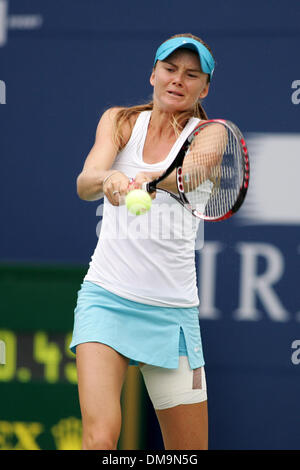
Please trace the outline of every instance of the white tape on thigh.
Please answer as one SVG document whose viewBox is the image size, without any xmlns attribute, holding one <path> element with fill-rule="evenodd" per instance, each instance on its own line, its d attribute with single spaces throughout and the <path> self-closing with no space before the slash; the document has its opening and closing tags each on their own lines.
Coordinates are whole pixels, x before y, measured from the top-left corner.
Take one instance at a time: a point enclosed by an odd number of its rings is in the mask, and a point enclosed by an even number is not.
<svg viewBox="0 0 300 470">
<path fill-rule="evenodd" d="M 206 381 L 204 367 L 199 368 L 194 370 L 190 368 L 187 356 L 180 356 L 178 369 L 170 369 L 148 365 L 146 364 L 141 367 L 141 370 L 149 396 L 155 409 L 164 409 L 173 407 L 182 404 L 191 404 L 201 402 L 207 399 Z"/>
</svg>

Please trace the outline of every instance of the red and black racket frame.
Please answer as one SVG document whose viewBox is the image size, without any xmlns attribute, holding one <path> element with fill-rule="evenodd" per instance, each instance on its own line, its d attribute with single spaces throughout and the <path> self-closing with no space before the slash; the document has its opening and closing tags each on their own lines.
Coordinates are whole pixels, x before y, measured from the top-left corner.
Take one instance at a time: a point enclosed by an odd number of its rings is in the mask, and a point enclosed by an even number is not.
<svg viewBox="0 0 300 470">
<path fill-rule="evenodd" d="M 168 168 L 161 176 L 145 185 L 146 192 L 151 193 L 161 189 L 156 186 L 176 169 L 178 194 L 177 195 L 170 191 L 163 189 L 162 191 L 166 192 L 180 203 L 196 217 L 202 219 L 209 221 L 219 221 L 227 219 L 237 212 L 241 206 L 246 196 L 249 184 L 250 169 L 248 149 L 244 137 L 238 128 L 232 122 L 222 119 L 212 119 L 198 125 L 188 137 L 185 141 L 176 157 L 172 163 Z M 194 136 L 198 134 L 208 125 L 212 123 L 220 123 L 229 129 L 235 136 L 240 145 L 241 150 L 243 157 L 243 178 L 237 199 L 232 208 L 225 214 L 217 218 L 215 217 L 208 216 L 192 208 L 184 192 L 183 175 L 182 167 L 184 158 L 192 141 Z"/>
</svg>

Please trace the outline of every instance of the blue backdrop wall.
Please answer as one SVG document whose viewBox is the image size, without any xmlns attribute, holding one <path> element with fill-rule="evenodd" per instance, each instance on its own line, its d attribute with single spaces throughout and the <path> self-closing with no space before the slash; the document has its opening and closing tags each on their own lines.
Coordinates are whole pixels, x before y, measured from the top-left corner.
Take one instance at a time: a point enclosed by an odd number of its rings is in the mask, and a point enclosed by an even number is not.
<svg viewBox="0 0 300 470">
<path fill-rule="evenodd" d="M 144 102 L 152 94 L 149 79 L 156 47 L 174 33 L 191 32 L 203 38 L 212 48 L 217 64 L 209 95 L 203 103 L 209 117 L 227 118 L 238 124 L 249 141 L 251 164 L 251 183 L 246 203 L 238 215 L 225 222 L 205 225 L 205 245 L 196 255 L 200 300 L 200 316 L 205 355 L 209 398 L 210 430 L 210 447 L 214 449 L 299 449 L 300 344 L 299 245 L 300 195 L 298 180 L 300 168 L 300 80 L 299 61 L 300 39 L 300 2 L 292 0 L 283 4 L 277 0 L 244 2 L 236 0 L 201 2 L 191 0 L 187 6 L 178 0 L 143 1 L 49 0 L 0 0 L 0 107 L 1 209 L 0 258 L 2 263 L 21 263 L 87 265 L 96 243 L 101 215 L 101 201 L 90 203 L 79 200 L 76 194 L 76 178 L 93 143 L 97 124 L 102 112 L 111 105 L 128 105 Z M 151 447 L 161 447 L 160 435 L 153 433 Z"/>
</svg>

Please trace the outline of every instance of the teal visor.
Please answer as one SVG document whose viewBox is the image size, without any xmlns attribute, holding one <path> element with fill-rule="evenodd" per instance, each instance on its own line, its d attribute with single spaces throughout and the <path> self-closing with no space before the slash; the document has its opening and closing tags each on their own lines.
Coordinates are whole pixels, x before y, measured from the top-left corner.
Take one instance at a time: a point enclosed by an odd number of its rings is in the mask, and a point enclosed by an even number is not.
<svg viewBox="0 0 300 470">
<path fill-rule="evenodd" d="M 202 71 L 210 76 L 211 80 L 215 66 L 215 62 L 211 54 L 207 48 L 201 43 L 191 38 L 187 37 L 179 37 L 168 40 L 162 44 L 157 50 L 155 58 L 154 67 L 158 59 L 162 61 L 165 59 L 176 50 L 179 48 L 185 48 L 190 49 L 198 53 L 201 65 Z"/>
</svg>

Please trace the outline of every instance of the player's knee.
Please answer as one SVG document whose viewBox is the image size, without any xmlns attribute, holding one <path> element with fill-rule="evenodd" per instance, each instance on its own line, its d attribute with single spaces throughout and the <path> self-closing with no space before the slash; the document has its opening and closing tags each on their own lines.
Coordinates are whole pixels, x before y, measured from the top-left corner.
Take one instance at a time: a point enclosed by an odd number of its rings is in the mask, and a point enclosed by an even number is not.
<svg viewBox="0 0 300 470">
<path fill-rule="evenodd" d="M 93 429 L 95 430 L 90 430 L 84 433 L 83 438 L 83 450 L 117 450 L 118 436 L 108 430 L 98 429 Z"/>
</svg>

